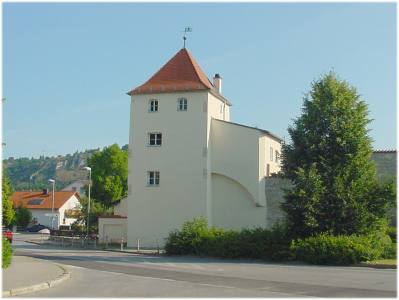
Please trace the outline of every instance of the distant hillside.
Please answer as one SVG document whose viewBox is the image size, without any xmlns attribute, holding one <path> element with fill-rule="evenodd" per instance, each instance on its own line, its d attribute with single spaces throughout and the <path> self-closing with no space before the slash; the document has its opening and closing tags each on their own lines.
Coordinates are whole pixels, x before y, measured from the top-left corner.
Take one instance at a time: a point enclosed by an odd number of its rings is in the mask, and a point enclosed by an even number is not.
<svg viewBox="0 0 399 300">
<path fill-rule="evenodd" d="M 11 184 L 14 190 L 40 190 L 44 188 L 51 188 L 48 182 L 47 182 L 50 177 L 56 180 L 56 189 L 58 190 L 77 180 L 86 179 L 87 177 L 87 171 L 82 170 L 83 167 L 87 165 L 87 160 L 95 151 L 99 151 L 100 148 L 97 149 L 87 150 L 83 152 L 76 152 L 72 154 L 62 155 L 55 157 L 46 157 L 42 156 L 38 158 L 21 158 L 15 159 L 11 157 L 7 159 L 3 160 L 3 166 L 5 173 L 9 176 Z M 123 149 L 127 149 L 127 144 L 121 148 Z"/>
</svg>

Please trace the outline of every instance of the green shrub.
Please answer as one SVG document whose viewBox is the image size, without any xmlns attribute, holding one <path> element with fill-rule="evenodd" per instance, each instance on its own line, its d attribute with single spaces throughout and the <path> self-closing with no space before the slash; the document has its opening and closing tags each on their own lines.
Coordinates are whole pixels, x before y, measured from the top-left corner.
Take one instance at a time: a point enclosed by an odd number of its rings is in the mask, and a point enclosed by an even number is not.
<svg viewBox="0 0 399 300">
<path fill-rule="evenodd" d="M 382 253 L 382 258 L 389 259 L 396 259 L 397 255 L 397 245 L 396 243 L 392 243 L 391 246 L 386 249 L 385 250 L 383 254 Z"/>
<path fill-rule="evenodd" d="M 168 255 L 179 254 L 188 254 L 202 256 L 209 256 L 227 258 L 257 258 L 275 260 L 282 260 L 291 258 L 292 256 L 289 249 L 290 241 L 287 237 L 285 228 L 281 226 L 277 226 L 271 230 L 259 228 L 238 230 L 224 230 L 220 228 L 213 227 L 209 228 L 206 219 L 201 217 L 184 223 L 181 230 L 177 230 L 170 233 L 166 241 L 165 250 Z"/>
<path fill-rule="evenodd" d="M 393 243 L 396 243 L 397 231 L 396 227 L 395 226 L 391 226 L 387 228 L 387 233 L 391 239 Z"/>
<path fill-rule="evenodd" d="M 368 235 L 333 236 L 324 234 L 319 235 L 302 239 L 294 240 L 291 245 L 291 250 L 297 260 L 301 260 L 312 264 L 345 265 L 378 259 L 388 254 L 392 246 L 392 243 L 388 235 L 382 232 L 374 232 Z"/>
<path fill-rule="evenodd" d="M 7 239 L 3 238 L 2 249 L 2 267 L 3 269 L 7 268 L 10 264 L 11 263 L 12 255 L 13 252 L 10 244 Z"/>
</svg>

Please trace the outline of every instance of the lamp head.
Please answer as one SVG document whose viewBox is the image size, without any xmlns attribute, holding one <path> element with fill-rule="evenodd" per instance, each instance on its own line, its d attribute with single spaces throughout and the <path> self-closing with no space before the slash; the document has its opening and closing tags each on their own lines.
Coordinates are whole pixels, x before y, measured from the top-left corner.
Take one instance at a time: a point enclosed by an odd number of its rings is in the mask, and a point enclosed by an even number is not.
<svg viewBox="0 0 399 300">
<path fill-rule="evenodd" d="M 53 179 L 49 179 L 48 182 L 53 183 L 55 183 L 55 180 Z"/>
<path fill-rule="evenodd" d="M 91 171 L 91 168 L 86 166 L 87 167 L 83 167 L 84 170 Z"/>
</svg>

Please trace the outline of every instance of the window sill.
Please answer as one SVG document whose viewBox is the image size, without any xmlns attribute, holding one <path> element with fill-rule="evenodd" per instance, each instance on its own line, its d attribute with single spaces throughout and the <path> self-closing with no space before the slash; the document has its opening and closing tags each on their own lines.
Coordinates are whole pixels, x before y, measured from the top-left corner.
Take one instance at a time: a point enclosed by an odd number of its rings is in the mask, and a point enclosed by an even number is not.
<svg viewBox="0 0 399 300">
<path fill-rule="evenodd" d="M 147 144 L 147 147 L 160 147 L 163 145 L 151 145 Z"/>
</svg>

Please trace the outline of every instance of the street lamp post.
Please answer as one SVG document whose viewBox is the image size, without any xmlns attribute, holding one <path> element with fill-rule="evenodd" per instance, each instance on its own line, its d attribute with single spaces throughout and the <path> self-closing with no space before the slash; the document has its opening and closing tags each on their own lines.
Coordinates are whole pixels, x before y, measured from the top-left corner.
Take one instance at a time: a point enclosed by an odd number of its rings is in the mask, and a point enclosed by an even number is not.
<svg viewBox="0 0 399 300">
<path fill-rule="evenodd" d="M 52 183 L 52 210 L 51 215 L 52 219 L 51 224 L 53 230 L 54 228 L 54 205 L 55 189 L 55 180 L 53 179 L 49 179 L 48 182 Z"/>
<path fill-rule="evenodd" d="M 89 224 L 90 208 L 90 204 L 91 198 L 90 200 L 91 184 L 91 168 L 89 167 L 85 167 L 82 169 L 89 171 L 89 183 L 88 196 L 88 200 L 87 217 L 87 225 L 86 223 L 87 231 L 87 237 L 89 237 Z"/>
</svg>

